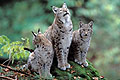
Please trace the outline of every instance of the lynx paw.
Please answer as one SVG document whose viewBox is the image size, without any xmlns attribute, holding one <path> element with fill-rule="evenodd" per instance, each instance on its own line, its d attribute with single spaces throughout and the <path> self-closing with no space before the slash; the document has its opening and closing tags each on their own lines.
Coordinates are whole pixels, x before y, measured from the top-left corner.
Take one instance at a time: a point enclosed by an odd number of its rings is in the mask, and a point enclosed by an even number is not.
<svg viewBox="0 0 120 80">
<path fill-rule="evenodd" d="M 84 67 L 87 67 L 88 66 L 88 62 L 86 61 L 87 62 L 83 63 Z"/>
<path fill-rule="evenodd" d="M 66 68 L 70 68 L 70 64 L 68 63 L 64 66 L 66 66 Z"/>
<path fill-rule="evenodd" d="M 51 79 L 52 75 L 53 74 L 48 74 L 48 78 L 49 76 Z"/>
<path fill-rule="evenodd" d="M 82 62 L 76 62 L 80 65 L 82 65 Z"/>
<path fill-rule="evenodd" d="M 28 64 L 26 64 L 22 66 L 22 69 L 28 69 Z"/>
<path fill-rule="evenodd" d="M 82 62 L 77 60 L 78 59 L 74 59 L 76 60 L 74 61 L 80 65 L 82 64 Z"/>
<path fill-rule="evenodd" d="M 66 70 L 66 66 L 64 65 L 62 65 L 58 64 L 58 68 L 60 68 L 62 70 Z"/>
<path fill-rule="evenodd" d="M 45 78 L 48 79 L 52 78 L 52 73 L 51 75 L 50 73 L 46 75 Z"/>
</svg>

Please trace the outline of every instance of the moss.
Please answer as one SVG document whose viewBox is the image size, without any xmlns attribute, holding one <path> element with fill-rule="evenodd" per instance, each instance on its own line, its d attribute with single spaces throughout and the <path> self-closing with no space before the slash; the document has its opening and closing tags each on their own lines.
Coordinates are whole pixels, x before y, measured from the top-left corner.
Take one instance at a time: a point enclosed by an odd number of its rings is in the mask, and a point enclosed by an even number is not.
<svg viewBox="0 0 120 80">
<path fill-rule="evenodd" d="M 87 68 L 83 67 L 72 61 L 69 61 L 69 63 L 70 63 L 72 67 L 71 68 L 66 70 L 67 71 L 63 71 L 57 68 L 56 69 L 56 65 L 53 66 L 54 70 L 51 71 L 53 75 L 53 77 L 54 75 L 56 79 L 61 80 L 75 80 L 73 79 L 80 80 L 87 79 L 88 80 L 92 80 L 94 76 L 95 77 L 98 78 L 100 80 L 107 80 L 105 78 L 101 79 L 100 76 L 99 72 L 94 68 L 92 64 L 88 61 L 89 66 Z"/>
</svg>

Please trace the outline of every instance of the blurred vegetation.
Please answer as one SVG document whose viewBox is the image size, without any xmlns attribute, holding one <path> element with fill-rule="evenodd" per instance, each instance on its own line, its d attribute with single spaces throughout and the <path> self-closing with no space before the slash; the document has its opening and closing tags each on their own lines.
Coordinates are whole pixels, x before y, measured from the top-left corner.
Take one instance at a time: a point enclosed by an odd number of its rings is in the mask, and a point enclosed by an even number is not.
<svg viewBox="0 0 120 80">
<path fill-rule="evenodd" d="M 12 61 L 13 64 L 14 60 L 15 59 L 19 59 L 17 60 L 22 59 L 28 58 L 29 54 L 30 53 L 24 50 L 25 47 L 29 47 L 29 40 L 28 38 L 24 39 L 23 37 L 21 41 L 19 41 L 11 42 L 10 39 L 9 40 L 6 36 L 2 35 L 4 36 L 0 36 L 0 49 L 1 47 L 0 51 L 0 55 L 2 56 L 7 54 L 8 55 L 9 57 L 8 61 Z M 6 53 L 6 54 L 2 54 L 5 53 Z"/>
<path fill-rule="evenodd" d="M 22 37 L 26 37 L 30 39 L 30 43 L 32 43 L 32 38 L 31 31 L 34 30 L 36 31 L 39 27 L 41 30 L 41 32 L 44 32 L 52 23 L 54 19 L 54 15 L 51 9 L 51 6 L 56 6 L 61 7 L 61 5 L 65 2 L 67 3 L 69 10 L 70 8 L 72 23 L 73 21 L 74 30 L 78 29 L 79 21 L 81 20 L 86 23 L 87 23 L 92 20 L 94 21 L 94 24 L 93 29 L 94 27 L 93 34 L 91 44 L 88 54 L 88 58 L 94 65 L 99 71 L 102 74 L 110 80 L 120 79 L 120 32 L 120 5 L 119 0 L 1 0 L 0 5 L 0 36 L 3 35 L 5 35 L 13 41 L 19 41 Z"/>
</svg>

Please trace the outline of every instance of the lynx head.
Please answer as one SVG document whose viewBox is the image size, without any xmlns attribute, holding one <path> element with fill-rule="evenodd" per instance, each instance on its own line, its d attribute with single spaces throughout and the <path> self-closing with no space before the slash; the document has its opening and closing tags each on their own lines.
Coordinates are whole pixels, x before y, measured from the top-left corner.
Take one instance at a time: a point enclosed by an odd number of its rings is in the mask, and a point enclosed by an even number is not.
<svg viewBox="0 0 120 80">
<path fill-rule="evenodd" d="M 87 24 L 85 24 L 81 21 L 80 20 L 79 29 L 80 27 L 79 31 L 80 35 L 82 38 L 86 38 L 91 37 L 92 31 L 93 21 L 92 21 Z"/>
<path fill-rule="evenodd" d="M 52 9 L 56 17 L 60 19 L 62 22 L 63 20 L 63 24 L 65 21 L 69 21 L 70 17 L 70 13 L 68 8 L 67 7 L 66 3 L 64 3 L 62 7 L 63 8 L 57 8 L 59 7 L 52 6 Z"/>
<path fill-rule="evenodd" d="M 33 37 L 33 43 L 37 48 L 38 46 L 41 41 L 41 39 L 43 35 L 40 31 L 40 29 L 38 29 L 38 33 L 37 34 L 32 31 Z"/>
<path fill-rule="evenodd" d="M 40 29 L 38 29 L 38 33 L 37 34 L 32 31 L 33 37 L 33 43 L 37 49 L 39 46 L 47 45 L 51 45 L 49 44 L 50 42 L 40 31 Z"/>
</svg>

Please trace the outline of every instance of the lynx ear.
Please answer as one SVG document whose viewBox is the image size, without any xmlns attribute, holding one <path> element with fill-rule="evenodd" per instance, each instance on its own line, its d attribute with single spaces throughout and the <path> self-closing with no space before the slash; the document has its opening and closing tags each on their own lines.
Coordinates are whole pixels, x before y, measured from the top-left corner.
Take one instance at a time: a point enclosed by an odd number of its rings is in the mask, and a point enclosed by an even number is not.
<svg viewBox="0 0 120 80">
<path fill-rule="evenodd" d="M 65 2 L 64 1 L 62 8 L 67 8 L 67 6 Z"/>
<path fill-rule="evenodd" d="M 38 29 L 38 33 L 41 33 L 40 30 L 41 29 Z"/>
<path fill-rule="evenodd" d="M 36 37 L 38 35 L 32 31 L 33 36 Z"/>
<path fill-rule="evenodd" d="M 55 14 L 57 13 L 58 7 L 52 6 L 52 9 Z"/>
<path fill-rule="evenodd" d="M 80 29 L 82 27 L 84 23 L 81 21 L 80 20 L 79 27 Z"/>
<path fill-rule="evenodd" d="M 92 28 L 93 24 L 93 21 L 91 21 L 87 24 Z"/>
</svg>

